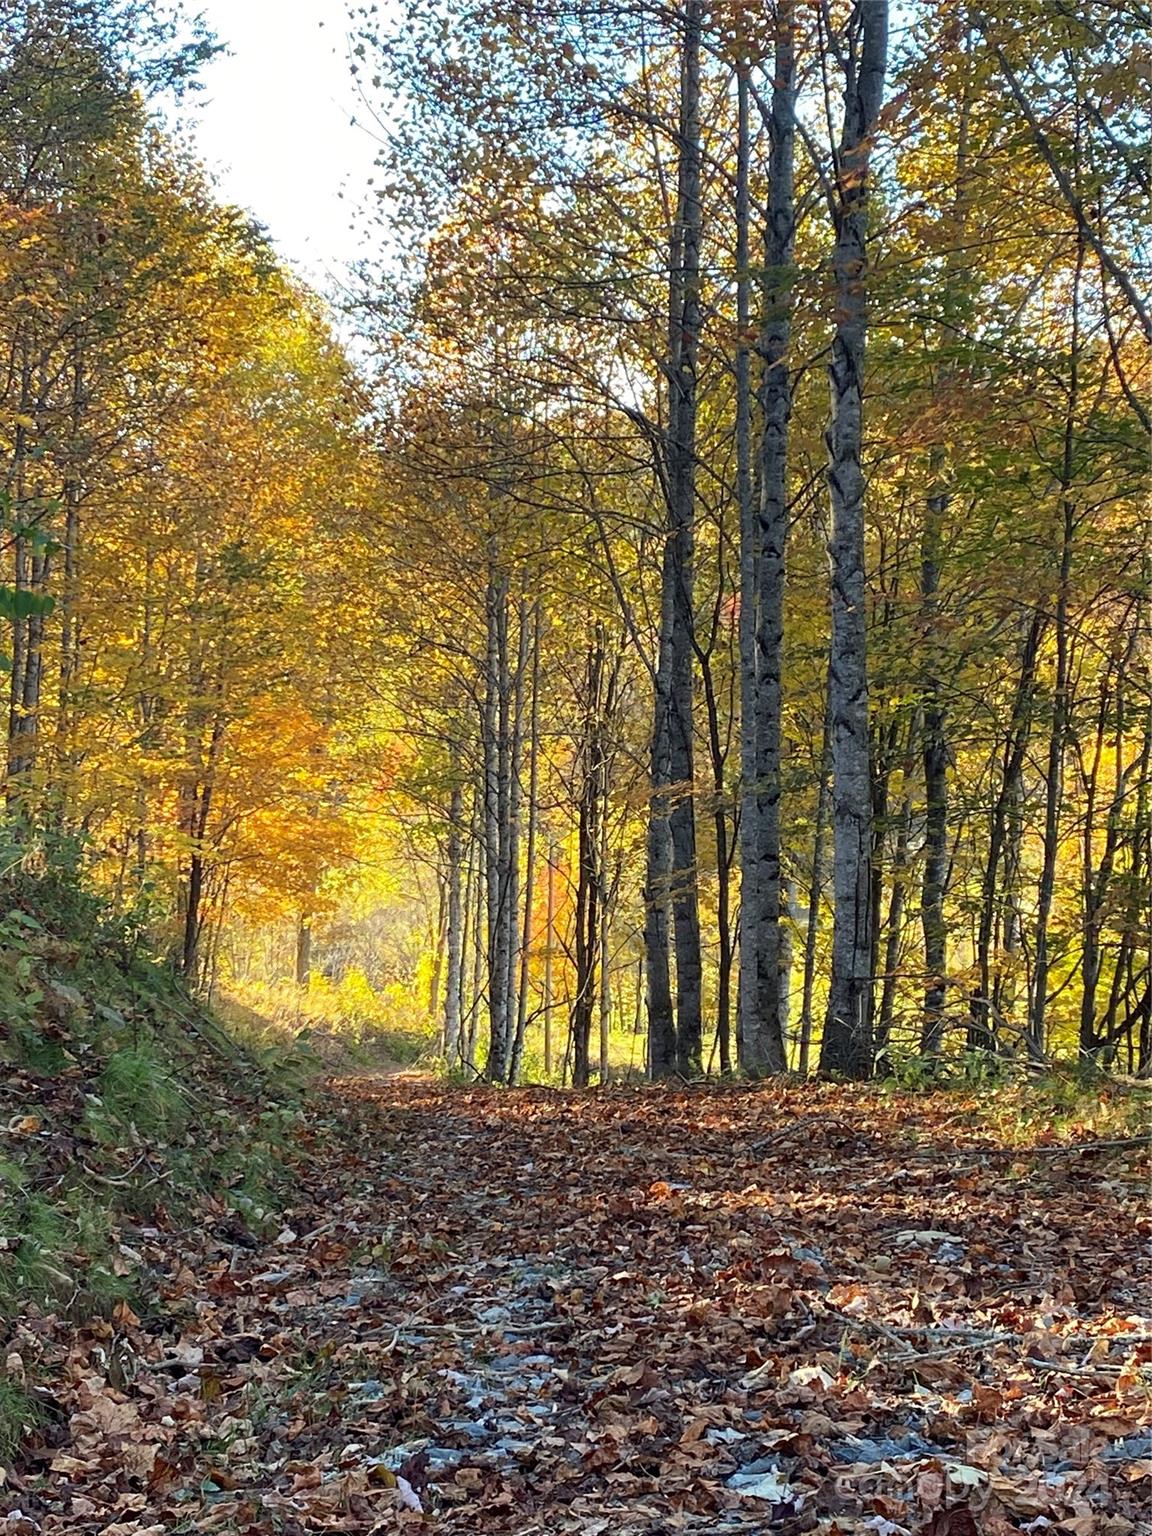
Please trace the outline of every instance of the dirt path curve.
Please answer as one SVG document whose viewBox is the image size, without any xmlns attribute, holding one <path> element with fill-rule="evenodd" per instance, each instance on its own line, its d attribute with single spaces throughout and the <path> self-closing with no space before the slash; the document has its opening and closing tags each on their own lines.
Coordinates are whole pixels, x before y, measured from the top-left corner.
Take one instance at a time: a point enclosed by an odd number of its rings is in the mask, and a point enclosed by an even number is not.
<svg viewBox="0 0 1152 1536">
<path fill-rule="evenodd" d="M 1147 1175 L 1131 1156 L 986 1157 L 989 1137 L 965 1130 L 954 1099 L 896 1100 L 849 1090 L 624 1091 L 598 1095 L 451 1089 L 414 1077 L 346 1082 L 340 1133 L 305 1151 L 298 1196 L 275 1243 L 212 1239 L 197 1271 L 170 1256 L 169 1320 L 142 1344 L 133 1382 L 104 1395 L 154 1454 L 140 1477 L 49 1472 L 36 1530 L 128 1535 L 220 1531 L 300 1536 L 310 1532 L 631 1533 L 920 1532 L 945 1506 L 965 1506 L 932 1536 L 1003 1536 L 1023 1528 L 1089 1536 L 1136 1536 L 1152 1484 L 1149 1276 L 1134 1239 Z M 68 1517 L 53 1481 L 71 1475 L 82 1502 Z"/>
</svg>

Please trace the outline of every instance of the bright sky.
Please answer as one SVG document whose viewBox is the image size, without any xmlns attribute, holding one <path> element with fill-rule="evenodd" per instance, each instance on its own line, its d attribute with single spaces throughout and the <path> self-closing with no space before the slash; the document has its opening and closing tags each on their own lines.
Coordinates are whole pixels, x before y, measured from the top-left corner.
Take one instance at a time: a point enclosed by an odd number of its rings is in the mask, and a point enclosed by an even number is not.
<svg viewBox="0 0 1152 1536">
<path fill-rule="evenodd" d="M 202 72 L 204 88 L 191 103 L 192 125 L 202 158 L 215 171 L 224 198 L 250 210 L 269 231 L 280 253 L 317 286 L 327 289 L 343 264 L 364 253 L 351 228 L 352 216 L 372 173 L 374 141 L 362 127 L 351 126 L 353 116 L 367 117 L 347 67 L 346 0 L 194 0 L 189 9 L 201 12 L 227 51 Z"/>
</svg>

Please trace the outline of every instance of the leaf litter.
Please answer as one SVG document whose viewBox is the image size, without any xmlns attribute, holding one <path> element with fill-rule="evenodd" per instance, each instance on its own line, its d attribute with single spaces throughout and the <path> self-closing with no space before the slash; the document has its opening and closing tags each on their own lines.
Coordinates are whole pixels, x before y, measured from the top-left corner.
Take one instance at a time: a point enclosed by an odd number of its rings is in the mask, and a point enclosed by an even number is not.
<svg viewBox="0 0 1152 1536">
<path fill-rule="evenodd" d="M 160 1221 L 119 1234 L 151 1277 L 152 1305 L 81 1325 L 52 1314 L 21 1319 L 7 1340 L 7 1376 L 36 1383 L 39 1427 L 5 1477 L 0 1536 L 167 1536 L 171 1533 L 413 1532 L 685 1536 L 700 1532 L 908 1536 L 1133 1536 L 1152 1529 L 1152 1376 L 1147 1147 L 1126 1142 L 1065 1157 L 998 1144 L 990 1131 L 961 1123 L 955 1094 L 894 1099 L 871 1090 L 818 1086 L 576 1093 L 458 1089 L 403 1077 L 339 1083 L 296 1152 L 297 1192 L 274 1238 L 256 1239 L 233 1215 L 188 1228 Z"/>
</svg>

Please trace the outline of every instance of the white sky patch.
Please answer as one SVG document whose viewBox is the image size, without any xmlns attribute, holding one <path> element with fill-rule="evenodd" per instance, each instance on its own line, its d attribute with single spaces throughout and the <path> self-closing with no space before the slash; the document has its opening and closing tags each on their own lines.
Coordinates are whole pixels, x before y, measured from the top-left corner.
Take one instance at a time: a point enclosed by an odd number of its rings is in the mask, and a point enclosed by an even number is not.
<svg viewBox="0 0 1152 1536">
<path fill-rule="evenodd" d="M 202 71 L 203 90 L 190 98 L 190 127 L 200 155 L 214 174 L 222 197 L 250 211 L 268 230 L 279 253 L 313 284 L 328 291 L 339 285 L 341 268 L 364 254 L 364 236 L 352 230 L 354 210 L 363 200 L 376 149 L 374 139 L 352 119 L 367 116 L 348 69 L 347 16 L 344 0 L 199 0 L 198 9 L 227 50 Z"/>
</svg>

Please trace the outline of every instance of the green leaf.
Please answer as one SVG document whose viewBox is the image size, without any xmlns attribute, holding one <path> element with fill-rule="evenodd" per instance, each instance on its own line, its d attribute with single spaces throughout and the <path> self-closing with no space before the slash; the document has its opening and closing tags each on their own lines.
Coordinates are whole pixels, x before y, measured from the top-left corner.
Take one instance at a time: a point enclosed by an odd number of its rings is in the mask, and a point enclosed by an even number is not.
<svg viewBox="0 0 1152 1536">
<path fill-rule="evenodd" d="M 48 594 L 4 586 L 0 586 L 0 618 L 17 620 L 36 615 L 48 615 L 54 610 L 55 599 Z"/>
</svg>

